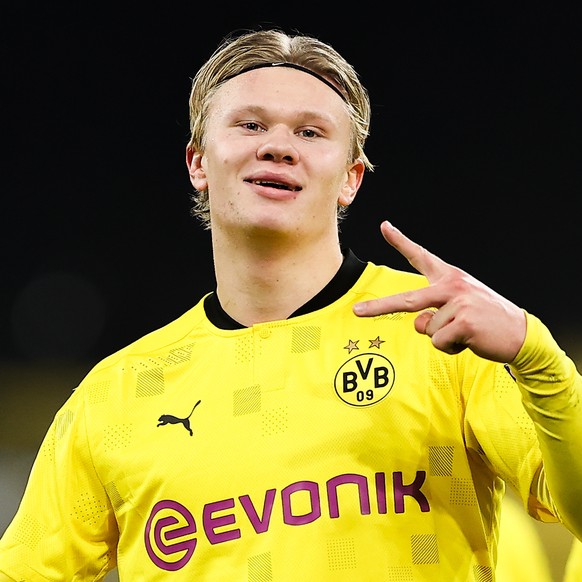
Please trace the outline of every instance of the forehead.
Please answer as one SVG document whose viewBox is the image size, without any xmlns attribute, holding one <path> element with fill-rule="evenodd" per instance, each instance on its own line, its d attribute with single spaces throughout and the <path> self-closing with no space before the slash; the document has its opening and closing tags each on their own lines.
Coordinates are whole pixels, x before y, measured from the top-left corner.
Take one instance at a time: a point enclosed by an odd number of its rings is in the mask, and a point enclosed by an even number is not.
<svg viewBox="0 0 582 582">
<path fill-rule="evenodd" d="M 316 77 L 308 73 L 288 67 L 281 66 L 254 69 L 243 73 L 228 80 L 217 90 L 213 100 L 223 103 L 231 101 L 240 105 L 246 101 L 251 101 L 256 104 L 288 105 L 305 109 L 316 107 L 326 110 L 333 115 L 347 115 L 347 108 L 342 98 L 330 87 Z"/>
</svg>

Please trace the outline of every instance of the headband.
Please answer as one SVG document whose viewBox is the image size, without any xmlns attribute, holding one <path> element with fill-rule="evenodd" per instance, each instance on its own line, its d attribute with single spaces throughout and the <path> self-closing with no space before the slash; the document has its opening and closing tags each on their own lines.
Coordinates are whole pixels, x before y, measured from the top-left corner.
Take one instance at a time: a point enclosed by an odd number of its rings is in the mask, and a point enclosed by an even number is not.
<svg viewBox="0 0 582 582">
<path fill-rule="evenodd" d="M 222 81 L 225 82 L 233 78 L 250 71 L 261 68 L 274 67 L 286 67 L 295 69 L 309 74 L 321 81 L 337 93 L 341 97 L 343 101 L 347 101 L 346 96 L 340 91 L 341 90 L 323 76 L 312 70 L 301 65 L 289 62 L 266 62 L 252 65 L 234 74 L 228 76 Z"/>
</svg>

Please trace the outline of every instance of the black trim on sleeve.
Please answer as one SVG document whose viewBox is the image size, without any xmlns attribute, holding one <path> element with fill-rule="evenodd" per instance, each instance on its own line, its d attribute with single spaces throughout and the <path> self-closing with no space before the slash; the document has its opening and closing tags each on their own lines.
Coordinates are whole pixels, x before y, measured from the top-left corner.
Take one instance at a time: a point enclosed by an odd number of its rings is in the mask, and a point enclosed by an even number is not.
<svg viewBox="0 0 582 582">
<path fill-rule="evenodd" d="M 340 298 L 351 289 L 366 268 L 366 263 L 362 261 L 349 249 L 342 249 L 344 259 L 337 273 L 325 287 L 311 299 L 293 313 L 291 317 L 303 315 L 325 307 Z M 241 329 L 245 327 L 227 314 L 220 304 L 216 292 L 211 292 L 204 301 L 204 308 L 207 316 L 211 323 L 221 329 L 230 330 Z"/>
</svg>

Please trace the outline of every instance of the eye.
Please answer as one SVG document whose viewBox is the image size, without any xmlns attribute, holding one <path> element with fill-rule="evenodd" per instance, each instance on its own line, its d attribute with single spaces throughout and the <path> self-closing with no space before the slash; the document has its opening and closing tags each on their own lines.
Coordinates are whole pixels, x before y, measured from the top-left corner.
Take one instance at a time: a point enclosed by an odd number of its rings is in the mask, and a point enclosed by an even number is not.
<svg viewBox="0 0 582 582">
<path fill-rule="evenodd" d="M 299 131 L 299 134 L 303 137 L 310 139 L 316 137 L 320 136 L 319 135 L 315 130 L 308 128 Z"/>
<path fill-rule="evenodd" d="M 256 132 L 261 130 L 262 128 L 261 127 L 258 123 L 253 121 L 248 121 L 250 122 L 245 122 L 241 123 L 241 126 L 248 130 L 252 132 Z"/>
</svg>

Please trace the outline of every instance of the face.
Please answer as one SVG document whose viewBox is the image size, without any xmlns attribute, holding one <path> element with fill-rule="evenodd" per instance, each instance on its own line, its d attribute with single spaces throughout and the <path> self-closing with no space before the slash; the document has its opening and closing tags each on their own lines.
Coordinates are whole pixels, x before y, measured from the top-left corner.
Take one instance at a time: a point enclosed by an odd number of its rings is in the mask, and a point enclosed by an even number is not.
<svg viewBox="0 0 582 582">
<path fill-rule="evenodd" d="M 336 208 L 338 203 L 348 205 L 353 199 L 361 182 L 364 166 L 361 161 L 349 163 L 350 141 L 350 120 L 343 100 L 330 88 L 310 74 L 285 67 L 268 67 L 250 71 L 233 78 L 220 87 L 213 98 L 208 117 L 205 151 L 187 155 L 191 182 L 197 190 L 208 190 L 209 195 L 212 230 L 283 236 L 317 237 L 331 228 L 337 229 Z"/>
</svg>

